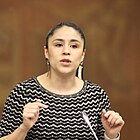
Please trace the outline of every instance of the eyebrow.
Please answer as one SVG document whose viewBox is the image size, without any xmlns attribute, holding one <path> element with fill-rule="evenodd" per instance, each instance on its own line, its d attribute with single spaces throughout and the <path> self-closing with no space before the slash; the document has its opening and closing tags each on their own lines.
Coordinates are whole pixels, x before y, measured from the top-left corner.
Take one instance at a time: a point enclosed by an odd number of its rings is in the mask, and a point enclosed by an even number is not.
<svg viewBox="0 0 140 140">
<path fill-rule="evenodd" d="M 76 39 L 71 39 L 70 42 L 79 42 L 80 44 L 80 41 Z M 53 39 L 53 43 L 55 41 L 62 41 L 63 43 L 64 39 L 56 39 L 54 41 Z"/>
</svg>

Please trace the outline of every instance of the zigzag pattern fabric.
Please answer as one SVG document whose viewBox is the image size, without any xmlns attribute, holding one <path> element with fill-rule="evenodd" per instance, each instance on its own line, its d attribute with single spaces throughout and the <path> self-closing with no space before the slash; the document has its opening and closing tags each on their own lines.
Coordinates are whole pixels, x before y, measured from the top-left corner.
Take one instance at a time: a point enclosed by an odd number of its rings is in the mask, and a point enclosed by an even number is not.
<svg viewBox="0 0 140 140">
<path fill-rule="evenodd" d="M 89 127 L 83 118 L 82 114 L 83 110 L 88 116 L 91 123 L 92 127 L 96 134 L 99 140 L 104 140 L 104 130 L 101 121 L 101 115 L 102 109 L 110 110 L 110 105 L 108 97 L 105 91 L 101 87 L 86 80 L 84 80 L 84 84 L 83 88 L 79 92 L 72 95 L 68 95 L 62 96 L 51 92 L 41 86 L 36 77 L 34 77 L 20 83 L 16 85 L 10 94 L 4 106 L 2 117 L 0 124 L 0 137 L 9 134 L 15 130 L 22 122 L 22 115 L 25 104 L 36 101 L 36 99 L 40 99 L 44 104 L 48 105 L 48 109 L 40 109 L 40 114 L 38 119 L 34 126 L 30 129 L 27 135 L 25 140 L 53 140 L 57 139 L 62 140 L 81 140 L 79 139 L 86 140 L 95 139 Z"/>
</svg>

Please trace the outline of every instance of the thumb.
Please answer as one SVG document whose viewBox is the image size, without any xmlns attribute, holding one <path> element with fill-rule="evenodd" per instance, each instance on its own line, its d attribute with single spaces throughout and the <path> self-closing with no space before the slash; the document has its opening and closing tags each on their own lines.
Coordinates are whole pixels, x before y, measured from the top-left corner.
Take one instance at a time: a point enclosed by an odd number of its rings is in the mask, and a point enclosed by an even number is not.
<svg viewBox="0 0 140 140">
<path fill-rule="evenodd" d="M 41 103 L 41 100 L 39 99 L 36 100 L 37 103 Z"/>
<path fill-rule="evenodd" d="M 102 111 L 102 119 L 105 118 L 106 118 L 105 115 L 107 112 L 104 108 Z"/>
<path fill-rule="evenodd" d="M 107 112 L 106 111 L 104 108 L 102 111 L 102 115 L 103 115 Z"/>
</svg>

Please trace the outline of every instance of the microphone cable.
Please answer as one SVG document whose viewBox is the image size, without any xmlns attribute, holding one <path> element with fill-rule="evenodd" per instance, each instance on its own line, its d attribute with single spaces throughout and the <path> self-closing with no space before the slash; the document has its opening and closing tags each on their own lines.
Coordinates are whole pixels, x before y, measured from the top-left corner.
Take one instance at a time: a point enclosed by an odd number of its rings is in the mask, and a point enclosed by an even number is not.
<svg viewBox="0 0 140 140">
<path fill-rule="evenodd" d="M 93 134 L 96 140 L 98 140 L 98 139 L 95 132 L 94 131 L 92 127 L 87 114 L 83 111 L 82 114 L 85 121 L 89 127 Z"/>
</svg>

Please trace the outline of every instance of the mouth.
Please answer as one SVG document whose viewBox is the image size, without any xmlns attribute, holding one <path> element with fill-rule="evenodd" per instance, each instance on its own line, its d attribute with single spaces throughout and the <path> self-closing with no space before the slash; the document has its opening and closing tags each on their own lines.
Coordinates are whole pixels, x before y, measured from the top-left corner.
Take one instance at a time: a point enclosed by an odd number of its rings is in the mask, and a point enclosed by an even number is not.
<svg viewBox="0 0 140 140">
<path fill-rule="evenodd" d="M 61 60 L 60 61 L 60 62 L 65 63 L 71 63 L 71 60 L 67 59 L 63 59 Z"/>
</svg>

